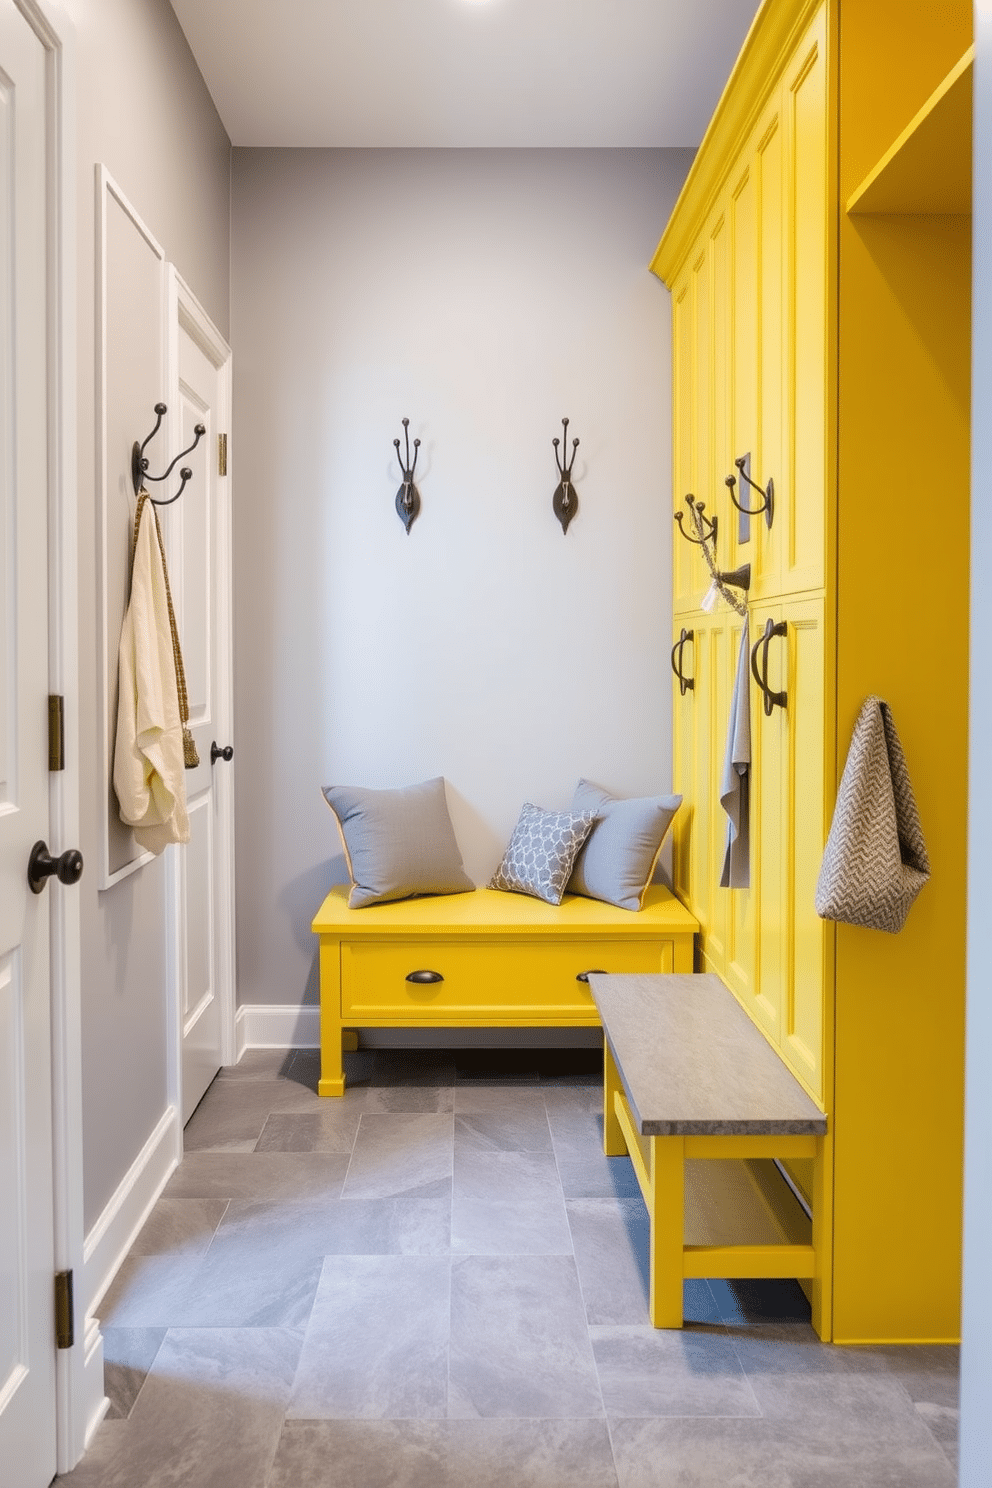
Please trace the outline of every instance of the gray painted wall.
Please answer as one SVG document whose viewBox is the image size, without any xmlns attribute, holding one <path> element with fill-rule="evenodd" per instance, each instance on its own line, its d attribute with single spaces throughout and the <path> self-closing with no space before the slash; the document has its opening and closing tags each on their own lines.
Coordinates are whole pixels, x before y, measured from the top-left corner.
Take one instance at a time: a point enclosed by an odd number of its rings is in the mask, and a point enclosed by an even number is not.
<svg viewBox="0 0 992 1488">
<path fill-rule="evenodd" d="M 229 329 L 230 146 L 168 0 L 62 0 L 76 31 L 77 78 L 78 424 L 81 849 L 89 864 L 98 864 L 107 792 L 99 742 L 96 452 L 95 447 L 95 165 L 104 163 L 222 331 Z M 166 1108 L 165 942 L 162 862 L 157 860 L 113 888 L 99 892 L 97 871 L 85 873 L 81 882 L 84 1199 L 86 1229 L 96 1222 Z M 117 561 L 126 564 L 126 539 L 117 549 Z"/>
<path fill-rule="evenodd" d="M 671 460 L 669 295 L 646 268 L 692 156 L 688 151 L 235 151 L 232 196 L 232 330 L 236 359 L 234 426 L 238 940 L 240 1002 L 294 1004 L 317 997 L 311 918 L 330 884 L 346 877 L 334 822 L 318 791 L 323 782 L 394 786 L 443 774 L 468 874 L 480 883 L 493 872 L 525 798 L 554 809 L 567 804 L 580 774 L 627 795 L 667 790 L 671 784 L 670 647 Z M 551 442 L 566 415 L 580 444 L 575 470 L 581 509 L 565 537 L 550 508 L 557 477 Z M 422 444 L 416 473 L 424 510 L 408 536 L 392 508 L 400 474 L 391 449 L 405 415 Z"/>
</svg>

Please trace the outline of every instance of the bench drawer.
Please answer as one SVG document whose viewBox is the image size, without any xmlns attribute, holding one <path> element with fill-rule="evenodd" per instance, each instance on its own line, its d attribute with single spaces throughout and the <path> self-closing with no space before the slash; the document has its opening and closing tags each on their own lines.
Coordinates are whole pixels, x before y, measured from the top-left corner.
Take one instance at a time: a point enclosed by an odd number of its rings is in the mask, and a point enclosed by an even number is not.
<svg viewBox="0 0 992 1488">
<path fill-rule="evenodd" d="M 341 1012 L 344 1019 L 360 1026 L 417 1024 L 436 1026 L 478 1023 L 493 1026 L 530 1025 L 583 1022 L 598 1026 L 599 1018 L 587 984 L 577 980 L 578 975 L 595 969 L 610 972 L 657 972 L 673 970 L 672 940 L 572 940 L 512 942 L 472 941 L 362 941 L 341 943 Z M 434 973 L 440 980 L 407 981 L 411 973 Z"/>
</svg>

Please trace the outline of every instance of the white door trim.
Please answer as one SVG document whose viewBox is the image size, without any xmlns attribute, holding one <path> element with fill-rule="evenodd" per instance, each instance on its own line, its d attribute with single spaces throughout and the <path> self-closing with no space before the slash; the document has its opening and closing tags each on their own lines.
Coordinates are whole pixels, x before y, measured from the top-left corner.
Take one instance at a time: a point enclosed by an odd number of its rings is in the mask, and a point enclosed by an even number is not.
<svg viewBox="0 0 992 1488">
<path fill-rule="evenodd" d="M 48 180 L 49 219 L 56 237 L 49 270 L 50 339 L 49 352 L 50 441 L 49 528 L 49 691 L 63 696 L 65 724 L 65 769 L 49 774 L 50 841 L 56 852 L 79 844 L 79 737 L 77 533 L 76 356 L 75 31 L 69 18 L 52 0 L 15 0 L 17 7 L 47 50 L 52 104 L 51 130 L 56 149 Z M 58 1270 L 71 1270 L 81 1283 L 84 1243 L 80 986 L 80 896 L 72 891 L 50 896 L 55 1263 Z M 97 1399 L 87 1387 L 81 1311 L 77 1308 L 75 1346 L 56 1353 L 57 1427 L 57 1466 L 60 1473 L 68 1471 L 82 1455 L 88 1431 L 102 1415 L 102 1378 Z M 89 873 L 99 872 L 98 863 L 87 863 Z"/>
<path fill-rule="evenodd" d="M 231 349 L 174 265 L 167 266 L 167 348 L 170 396 L 174 407 L 179 408 L 179 333 L 180 325 L 219 372 L 220 401 L 215 411 L 217 431 L 231 433 Z M 230 853 L 218 855 L 217 870 L 223 877 L 218 896 L 220 911 L 215 929 L 219 958 L 217 972 L 221 1035 L 221 1064 L 228 1065 L 236 1062 L 235 1011 L 234 843 L 233 794 L 230 771 L 221 770 L 214 785 L 221 817 L 221 839 L 230 844 Z M 225 670 L 226 687 L 216 689 L 217 727 L 224 744 L 233 734 L 233 664 L 232 523 L 231 500 L 232 478 L 231 443 L 228 438 L 227 480 L 217 485 L 218 552 L 213 574 L 220 586 L 217 609 L 220 651 L 232 660 Z M 182 948 L 176 939 L 170 946 L 169 1025 L 172 1032 L 168 1057 L 169 1100 L 182 1112 Z M 169 849 L 172 859 L 169 880 L 172 903 L 169 917 L 177 933 L 179 928 L 180 864 L 178 849 Z"/>
</svg>

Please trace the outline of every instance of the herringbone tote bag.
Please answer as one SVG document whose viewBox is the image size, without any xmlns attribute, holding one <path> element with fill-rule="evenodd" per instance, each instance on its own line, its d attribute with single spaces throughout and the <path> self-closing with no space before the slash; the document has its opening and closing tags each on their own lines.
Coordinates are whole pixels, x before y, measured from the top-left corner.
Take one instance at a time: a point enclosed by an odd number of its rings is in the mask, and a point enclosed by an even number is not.
<svg viewBox="0 0 992 1488">
<path fill-rule="evenodd" d="M 887 704 L 875 696 L 866 699 L 855 726 L 816 889 L 815 906 L 820 917 L 894 933 L 901 931 L 912 903 L 930 875 L 930 864 L 904 754 Z"/>
</svg>

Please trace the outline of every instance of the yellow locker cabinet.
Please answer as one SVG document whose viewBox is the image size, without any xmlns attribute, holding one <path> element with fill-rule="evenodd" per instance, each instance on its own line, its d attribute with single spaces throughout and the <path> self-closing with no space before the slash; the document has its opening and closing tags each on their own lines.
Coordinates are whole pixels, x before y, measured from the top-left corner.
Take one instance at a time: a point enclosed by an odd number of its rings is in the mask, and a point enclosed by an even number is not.
<svg viewBox="0 0 992 1488">
<path fill-rule="evenodd" d="M 717 519 L 716 560 L 722 570 L 750 563 L 749 626 L 752 646 L 772 623 L 767 682 L 788 701 L 767 715 L 751 680 L 751 887 L 731 891 L 718 888 L 726 822 L 717 797 L 742 621 L 728 606 L 700 607 L 710 579 L 701 550 L 674 533 L 673 640 L 691 688 L 673 681 L 675 787 L 686 797 L 674 831 L 675 889 L 701 923 L 701 969 L 718 972 L 829 1119 L 827 1178 L 832 1278 L 813 1314 L 820 1335 L 841 1342 L 950 1341 L 959 1335 L 962 1167 L 967 679 L 970 331 L 971 5 L 963 0 L 766 0 L 755 20 L 651 265 L 672 292 L 675 510 L 690 493 Z M 898 936 L 819 921 L 812 906 L 815 883 L 855 717 L 870 693 L 889 701 L 909 764 L 934 872 Z M 744 455 L 757 487 L 773 481 L 773 518 L 738 515 L 726 482 L 734 474 L 739 501 L 753 508 L 762 498 L 736 475 Z"/>
</svg>

